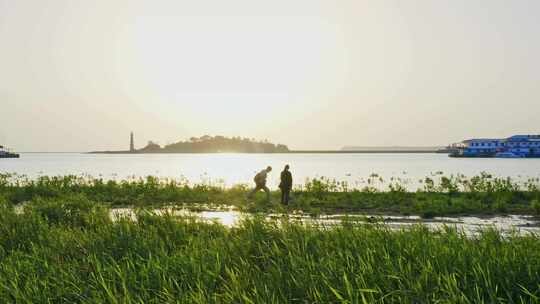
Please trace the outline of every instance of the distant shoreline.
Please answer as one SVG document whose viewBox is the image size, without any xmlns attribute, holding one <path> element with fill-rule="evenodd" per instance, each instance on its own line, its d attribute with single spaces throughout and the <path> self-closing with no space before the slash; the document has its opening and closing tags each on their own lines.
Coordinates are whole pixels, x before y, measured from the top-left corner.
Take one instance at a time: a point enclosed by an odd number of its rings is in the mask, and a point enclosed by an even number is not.
<svg viewBox="0 0 540 304">
<path fill-rule="evenodd" d="M 97 151 L 87 152 L 85 153 L 92 154 L 161 154 L 214 154 L 227 153 L 250 154 L 418 154 L 420 153 L 425 154 L 429 154 L 438 153 L 437 150 L 292 150 L 294 151 L 282 152 L 160 152 L 141 152 L 119 151 Z"/>
</svg>

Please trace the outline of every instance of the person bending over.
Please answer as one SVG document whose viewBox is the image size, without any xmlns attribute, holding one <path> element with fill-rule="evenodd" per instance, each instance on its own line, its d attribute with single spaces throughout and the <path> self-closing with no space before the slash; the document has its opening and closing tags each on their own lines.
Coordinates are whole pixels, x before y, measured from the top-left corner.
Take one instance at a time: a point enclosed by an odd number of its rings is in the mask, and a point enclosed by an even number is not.
<svg viewBox="0 0 540 304">
<path fill-rule="evenodd" d="M 270 201 L 270 191 L 266 185 L 267 175 L 272 169 L 269 165 L 267 168 L 261 171 L 255 175 L 254 180 L 254 181 L 256 185 L 254 189 L 247 195 L 247 198 L 251 198 L 256 192 L 260 190 L 264 190 L 266 194 L 267 198 L 267 201 Z"/>
</svg>

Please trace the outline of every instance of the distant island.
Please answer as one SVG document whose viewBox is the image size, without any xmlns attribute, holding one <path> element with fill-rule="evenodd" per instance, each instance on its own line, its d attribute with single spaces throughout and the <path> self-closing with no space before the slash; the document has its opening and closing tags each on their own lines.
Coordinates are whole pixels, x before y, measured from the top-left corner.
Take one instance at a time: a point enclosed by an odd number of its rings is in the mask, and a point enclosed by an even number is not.
<svg viewBox="0 0 540 304">
<path fill-rule="evenodd" d="M 287 145 L 270 143 L 266 140 L 259 140 L 237 137 L 213 136 L 205 135 L 201 137 L 192 137 L 188 140 L 182 141 L 162 146 L 150 140 L 145 147 L 138 149 L 135 148 L 133 132 L 131 133 L 129 150 L 109 151 L 94 151 L 88 153 L 97 154 L 139 154 L 162 153 L 268 153 L 319 154 L 342 154 L 387 153 L 448 153 L 447 149 L 439 147 L 414 147 L 392 146 L 371 147 L 363 146 L 348 146 L 344 147 L 340 150 L 290 150 Z"/>
<path fill-rule="evenodd" d="M 235 137 L 213 136 L 205 135 L 201 137 L 192 137 L 188 140 L 166 145 L 162 147 L 155 142 L 149 141 L 147 145 L 140 149 L 135 149 L 134 144 L 133 133 L 131 133 L 130 149 L 123 151 L 95 151 L 89 153 L 115 154 L 138 153 L 228 153 L 285 153 L 289 152 L 289 148 L 285 145 L 271 143 L 267 141 L 258 141 L 254 139 Z"/>
</svg>

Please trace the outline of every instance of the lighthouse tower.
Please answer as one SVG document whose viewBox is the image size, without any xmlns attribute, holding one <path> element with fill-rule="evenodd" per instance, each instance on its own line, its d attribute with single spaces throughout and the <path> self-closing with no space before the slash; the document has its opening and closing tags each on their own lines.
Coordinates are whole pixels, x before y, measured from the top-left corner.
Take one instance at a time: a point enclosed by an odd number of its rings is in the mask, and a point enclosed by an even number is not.
<svg viewBox="0 0 540 304">
<path fill-rule="evenodd" d="M 135 152 L 134 141 L 134 136 L 132 131 L 130 134 L 130 152 Z"/>
</svg>

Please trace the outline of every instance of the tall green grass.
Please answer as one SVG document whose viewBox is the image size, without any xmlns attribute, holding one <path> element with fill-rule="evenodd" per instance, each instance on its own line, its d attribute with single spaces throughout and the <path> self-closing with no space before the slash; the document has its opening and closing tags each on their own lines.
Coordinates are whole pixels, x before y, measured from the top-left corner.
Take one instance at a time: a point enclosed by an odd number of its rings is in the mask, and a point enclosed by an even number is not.
<svg viewBox="0 0 540 304">
<path fill-rule="evenodd" d="M 30 202 L 22 213 L 16 213 L 9 202 L 0 198 L 0 302 L 7 303 L 310 303 L 538 303 L 540 295 L 540 237 L 511 235 L 503 238 L 496 230 L 485 231 L 472 239 L 450 228 L 434 232 L 422 226 L 402 231 L 391 231 L 383 227 L 346 224 L 332 229 L 318 229 L 282 221 L 270 222 L 258 219 L 247 220 L 235 228 L 200 222 L 192 218 L 179 218 L 169 215 L 157 216 L 145 211 L 138 212 L 137 221 L 126 220 L 111 221 L 105 206 L 89 202 L 85 196 L 75 196 L 68 200 L 61 199 Z"/>
<path fill-rule="evenodd" d="M 322 177 L 308 180 L 302 185 L 297 185 L 292 194 L 292 203 L 287 207 L 283 207 L 278 204 L 269 204 L 261 199 L 246 201 L 245 195 L 249 189 L 249 185 L 242 184 L 227 188 L 220 184 L 206 183 L 193 184 L 184 179 L 177 180 L 151 177 L 122 180 L 106 180 L 99 178 L 76 176 L 43 176 L 36 179 L 7 174 L 0 174 L 0 195 L 14 203 L 29 201 L 39 198 L 52 199 L 81 195 L 92 201 L 106 202 L 113 206 L 129 205 L 144 206 L 170 204 L 184 204 L 190 206 L 203 204 L 209 207 L 224 205 L 234 206 L 244 211 L 285 212 L 292 210 L 300 210 L 312 213 L 349 212 L 358 212 L 362 211 L 410 214 L 418 214 L 428 217 L 439 215 L 474 213 L 515 213 L 540 214 L 540 188 L 538 179 L 530 179 L 524 182 L 516 182 L 509 178 L 498 178 L 485 173 L 469 178 L 461 175 L 453 176 L 446 176 L 439 174 L 418 181 L 419 187 L 416 191 L 410 191 L 407 182 L 401 179 L 384 180 L 375 174 L 358 184 L 352 185 Z M 279 202 L 279 192 L 273 191 L 272 196 L 274 202 Z"/>
</svg>

